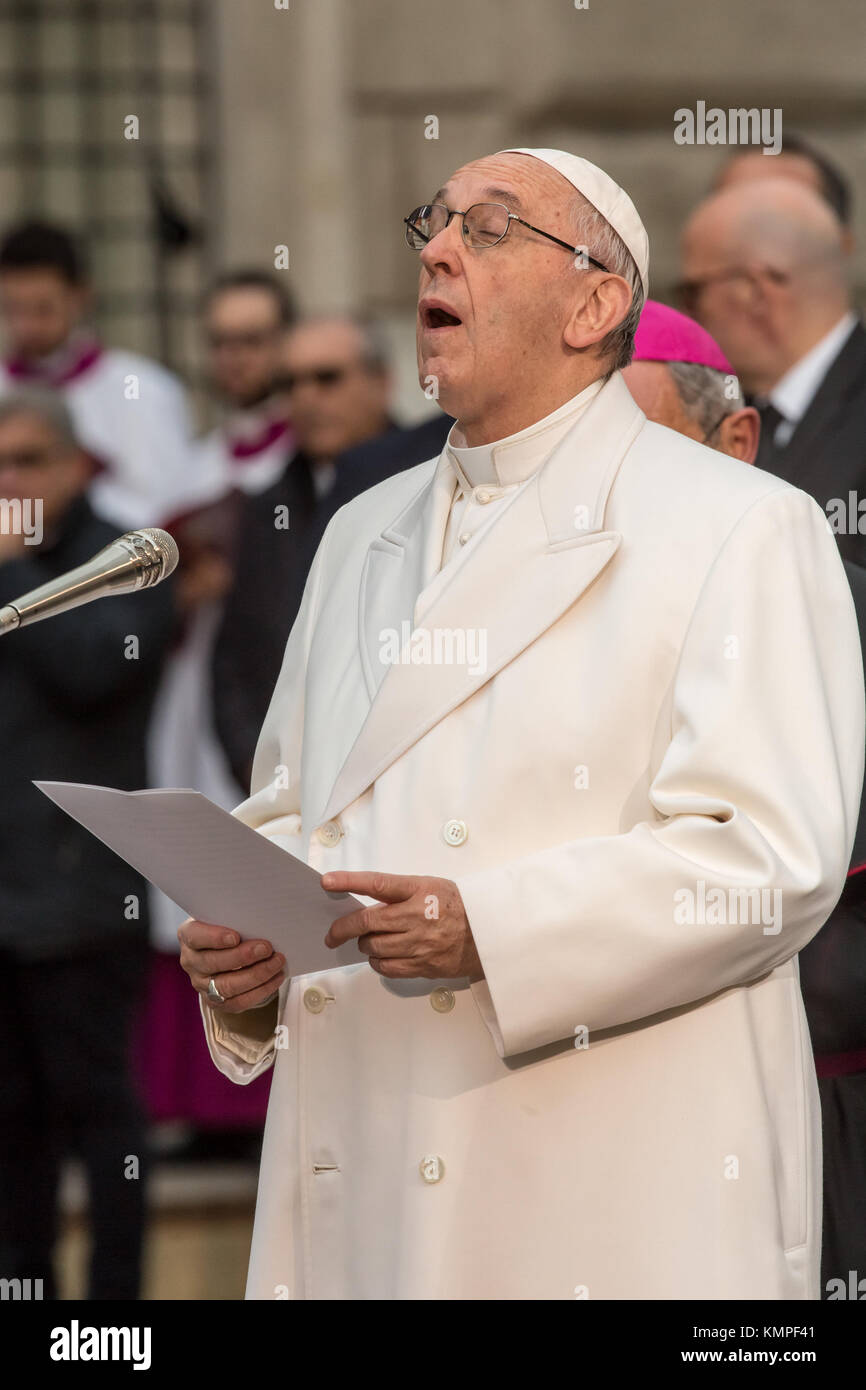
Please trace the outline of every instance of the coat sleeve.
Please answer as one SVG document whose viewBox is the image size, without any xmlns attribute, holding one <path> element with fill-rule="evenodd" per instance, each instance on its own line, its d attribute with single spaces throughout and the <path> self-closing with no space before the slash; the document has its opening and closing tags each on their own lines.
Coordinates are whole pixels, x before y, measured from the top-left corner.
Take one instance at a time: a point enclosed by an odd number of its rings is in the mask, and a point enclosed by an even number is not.
<svg viewBox="0 0 866 1390">
<path fill-rule="evenodd" d="M 457 880 L 485 974 L 471 989 L 500 1056 L 510 1056 L 571 1036 L 584 1027 L 592 1032 L 627 1024 L 755 980 L 796 954 L 819 930 L 841 893 L 851 852 L 863 779 L 864 691 L 856 616 L 845 572 L 822 510 L 801 490 L 785 487 L 764 495 L 738 520 L 712 562 L 688 622 L 672 686 L 666 742 L 650 770 L 649 815 L 622 834 L 578 839 Z M 697 906 L 713 889 L 723 889 L 724 908 Z"/>
<path fill-rule="evenodd" d="M 322 577 L 331 529 L 329 525 L 313 560 L 298 615 L 287 641 L 281 669 L 256 748 L 250 797 L 233 809 L 232 814 L 278 844 L 301 834 L 301 763 L 306 675 L 311 640 L 317 616 Z M 284 1011 L 291 980 L 284 980 L 277 998 L 266 1005 L 243 1013 L 225 1014 L 208 1006 L 200 994 L 199 1000 L 208 1048 L 216 1067 L 237 1084 L 248 1084 L 274 1063 L 276 1049 L 275 1029 Z"/>
</svg>

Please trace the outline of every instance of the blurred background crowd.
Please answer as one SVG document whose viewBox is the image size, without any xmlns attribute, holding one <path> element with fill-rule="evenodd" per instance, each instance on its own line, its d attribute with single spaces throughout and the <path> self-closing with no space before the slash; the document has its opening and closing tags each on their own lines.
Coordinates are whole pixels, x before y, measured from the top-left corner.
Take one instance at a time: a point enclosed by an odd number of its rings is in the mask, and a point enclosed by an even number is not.
<svg viewBox="0 0 866 1390">
<path fill-rule="evenodd" d="M 513 144 L 567 148 L 600 164 L 629 190 L 650 231 L 652 291 L 626 382 L 649 417 L 806 488 L 829 512 L 861 617 L 865 611 L 866 332 L 861 321 L 866 163 L 861 17 L 843 0 L 831 25 L 806 3 L 726 6 L 683 36 L 676 4 L 622 0 L 603 14 L 558 3 L 441 3 L 436 12 L 387 0 L 292 0 L 291 6 L 186 0 L 2 0 L 0 10 L 0 499 L 42 499 L 44 533 L 38 544 L 0 527 L 0 605 L 87 559 L 121 531 L 156 524 L 175 534 L 182 558 L 174 579 L 147 593 L 98 603 L 10 636 L 0 646 L 0 1028 L 6 1062 L 0 1096 L 0 1277 L 44 1278 L 45 1296 L 234 1298 L 242 1294 L 269 1075 L 235 1088 L 209 1062 L 196 999 L 177 963 L 178 911 L 31 786 L 33 778 L 198 789 L 230 810 L 248 794 L 254 750 L 312 557 L 330 515 L 363 488 L 439 453 L 452 422 L 416 383 L 413 294 L 418 269 L 401 220 L 465 161 Z M 846 891 L 830 922 L 800 961 L 825 1114 L 825 1279 L 866 1267 L 866 955 L 863 900 L 866 841 L 859 830 Z M 673 112 L 697 100 L 783 111 L 782 151 L 676 145 Z"/>
</svg>

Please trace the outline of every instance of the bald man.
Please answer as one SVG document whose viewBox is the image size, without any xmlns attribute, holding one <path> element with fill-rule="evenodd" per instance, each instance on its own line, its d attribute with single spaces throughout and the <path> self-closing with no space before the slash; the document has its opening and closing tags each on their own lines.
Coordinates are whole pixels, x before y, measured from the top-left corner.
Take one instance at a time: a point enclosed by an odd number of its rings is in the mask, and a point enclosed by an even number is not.
<svg viewBox="0 0 866 1390">
<path fill-rule="evenodd" d="M 714 184 L 717 190 L 747 181 L 780 177 L 798 182 L 818 193 L 834 211 L 843 227 L 843 237 L 847 249 L 851 248 L 852 195 L 850 183 L 838 167 L 810 142 L 799 136 L 785 134 L 782 152 L 768 161 L 760 150 L 739 148 L 723 165 Z"/>
<path fill-rule="evenodd" d="M 866 561 L 856 502 L 849 494 L 862 492 L 866 473 L 866 331 L 852 309 L 842 231 L 837 216 L 817 193 L 793 180 L 780 178 L 744 182 L 717 192 L 698 206 L 685 227 L 682 244 L 681 306 L 712 334 L 732 363 L 742 385 L 762 414 L 762 434 L 756 464 L 811 493 L 827 510 L 843 555 L 861 563 Z"/>
</svg>

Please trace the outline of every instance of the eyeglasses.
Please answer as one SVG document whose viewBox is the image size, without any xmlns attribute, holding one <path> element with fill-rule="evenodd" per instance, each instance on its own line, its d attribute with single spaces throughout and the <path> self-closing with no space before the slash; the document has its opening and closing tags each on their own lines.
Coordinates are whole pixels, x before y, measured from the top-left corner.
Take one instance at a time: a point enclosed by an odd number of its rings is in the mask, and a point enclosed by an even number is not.
<svg viewBox="0 0 866 1390">
<path fill-rule="evenodd" d="M 449 225 L 451 218 L 457 215 L 461 220 L 461 231 L 464 243 L 473 249 L 484 249 L 502 243 L 513 221 L 552 241 L 600 270 L 607 271 L 607 267 L 587 254 L 581 247 L 577 247 L 530 224 L 499 203 L 475 203 L 467 211 L 450 210 L 445 204 L 436 203 L 418 207 L 404 219 L 406 240 L 411 249 L 419 250 Z"/>
<path fill-rule="evenodd" d="M 278 378 L 277 389 L 287 393 L 293 392 L 301 386 L 311 384 L 324 389 L 331 389 L 344 380 L 350 369 L 342 366 L 316 368 L 292 373 L 285 373 Z"/>
<path fill-rule="evenodd" d="M 694 316 L 701 296 L 706 289 L 713 285 L 739 280 L 755 286 L 762 275 L 777 284 L 786 283 L 790 278 L 787 273 L 770 267 L 765 267 L 754 271 L 739 267 L 719 272 L 705 277 L 681 281 L 674 288 L 674 294 L 683 312 Z"/>
</svg>

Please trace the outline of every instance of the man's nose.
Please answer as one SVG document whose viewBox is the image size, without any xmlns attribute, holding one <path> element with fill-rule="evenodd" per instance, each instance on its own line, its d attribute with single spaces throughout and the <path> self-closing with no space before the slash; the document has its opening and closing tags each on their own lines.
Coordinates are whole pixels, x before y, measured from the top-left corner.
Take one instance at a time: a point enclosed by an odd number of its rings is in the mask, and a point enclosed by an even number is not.
<svg viewBox="0 0 866 1390">
<path fill-rule="evenodd" d="M 437 266 L 445 266 L 453 272 L 460 265 L 460 259 L 464 245 L 461 232 L 461 217 L 456 213 L 449 221 L 448 225 L 435 235 L 422 248 L 419 254 L 422 264 L 431 274 Z"/>
</svg>

